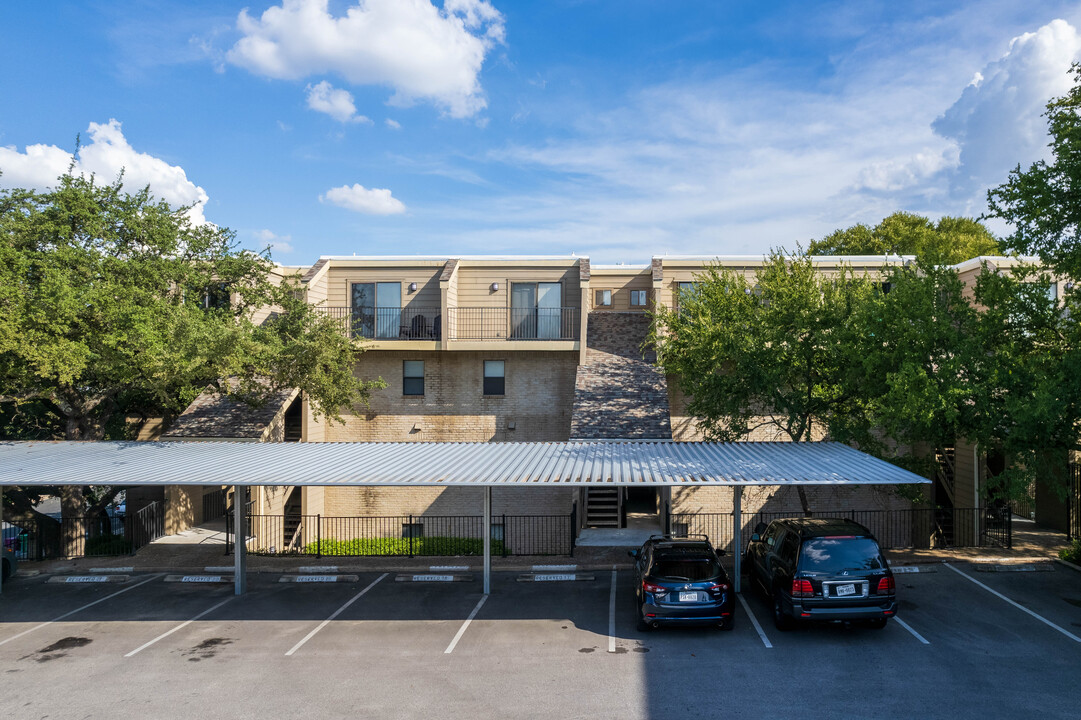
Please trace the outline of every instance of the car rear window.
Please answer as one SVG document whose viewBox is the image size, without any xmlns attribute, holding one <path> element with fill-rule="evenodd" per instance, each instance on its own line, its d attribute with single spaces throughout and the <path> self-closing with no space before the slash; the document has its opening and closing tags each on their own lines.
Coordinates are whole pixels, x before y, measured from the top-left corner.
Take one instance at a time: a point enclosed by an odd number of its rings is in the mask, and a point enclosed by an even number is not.
<svg viewBox="0 0 1081 720">
<path fill-rule="evenodd" d="M 717 577 L 720 573 L 720 566 L 717 560 L 707 557 L 696 558 L 680 557 L 662 557 L 656 558 L 649 574 L 656 580 L 686 581 L 693 582 L 703 581 Z"/>
<path fill-rule="evenodd" d="M 881 569 L 885 566 L 876 542 L 869 538 L 831 538 L 825 537 L 807 540 L 803 545 L 799 566 L 802 571 L 829 573 L 839 572 L 843 570 L 864 570 Z"/>
</svg>

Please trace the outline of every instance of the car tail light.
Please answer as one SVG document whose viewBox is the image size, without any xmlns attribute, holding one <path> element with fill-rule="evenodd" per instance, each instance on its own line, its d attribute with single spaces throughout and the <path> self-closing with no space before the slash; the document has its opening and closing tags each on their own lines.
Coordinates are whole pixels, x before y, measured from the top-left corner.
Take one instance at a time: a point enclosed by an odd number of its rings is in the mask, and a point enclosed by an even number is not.
<svg viewBox="0 0 1081 720">
<path fill-rule="evenodd" d="M 808 597 L 813 596 L 814 593 L 811 581 L 806 579 L 793 579 L 792 584 L 791 595 L 794 597 Z"/>
<path fill-rule="evenodd" d="M 721 583 L 719 584 L 714 584 L 708 587 L 707 589 L 710 593 L 715 594 L 726 592 L 730 589 L 728 584 Z"/>
<path fill-rule="evenodd" d="M 895 584 L 893 576 L 888 576 L 880 579 L 878 584 L 877 591 L 880 594 L 893 594 L 895 591 Z"/>
<path fill-rule="evenodd" d="M 667 592 L 667 588 L 656 584 L 645 581 L 643 581 L 642 588 L 643 592 L 650 593 L 658 593 L 662 594 Z"/>
</svg>

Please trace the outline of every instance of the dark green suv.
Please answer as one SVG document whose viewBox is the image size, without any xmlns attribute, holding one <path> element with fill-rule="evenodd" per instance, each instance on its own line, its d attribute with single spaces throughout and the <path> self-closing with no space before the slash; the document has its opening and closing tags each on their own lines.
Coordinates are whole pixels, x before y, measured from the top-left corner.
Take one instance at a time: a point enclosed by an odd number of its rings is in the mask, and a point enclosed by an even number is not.
<svg viewBox="0 0 1081 720">
<path fill-rule="evenodd" d="M 779 630 L 789 630 L 799 621 L 819 620 L 840 621 L 864 621 L 876 628 L 885 628 L 888 619 L 897 613 L 897 604 L 894 577 L 873 536 L 867 528 L 851 520 L 830 518 L 786 518 L 756 526 L 743 563 L 750 577 L 773 603 L 774 623 Z"/>
</svg>

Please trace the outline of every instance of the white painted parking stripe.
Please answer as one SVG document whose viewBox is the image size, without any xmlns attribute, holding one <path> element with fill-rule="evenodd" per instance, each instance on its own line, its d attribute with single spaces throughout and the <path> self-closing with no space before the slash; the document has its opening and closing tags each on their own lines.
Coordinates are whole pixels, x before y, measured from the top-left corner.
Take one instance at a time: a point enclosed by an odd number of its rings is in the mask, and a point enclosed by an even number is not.
<svg viewBox="0 0 1081 720">
<path fill-rule="evenodd" d="M 150 641 L 130 652 L 124 655 L 124 657 L 130 657 L 147 648 L 198 620 L 230 601 L 236 596 L 232 596 L 222 601 L 185 622 L 162 634 Z"/>
<path fill-rule="evenodd" d="M 931 644 L 924 637 L 899 617 L 894 616 L 894 620 L 904 628 L 918 640 L 925 645 Z"/>
<path fill-rule="evenodd" d="M 384 573 L 339 608 L 328 618 L 310 632 L 284 655 L 291 656 L 316 634 L 330 623 L 352 604 L 366 593 L 390 573 Z"/>
<path fill-rule="evenodd" d="M 461 638 L 489 596 L 486 594 L 481 596 L 480 600 L 458 631 L 443 654 L 450 654 L 454 649 Z"/>
<path fill-rule="evenodd" d="M 752 612 L 742 593 L 738 593 L 737 595 L 748 617 L 751 621 L 759 636 L 766 648 L 773 648 L 756 617 Z"/>
<path fill-rule="evenodd" d="M 24 631 L 18 634 L 0 641 L 0 645 L 3 645 L 18 638 L 62 620 L 81 611 L 129 591 L 160 577 L 160 573 L 152 576 L 136 584 L 116 592 L 61 615 L 51 620 Z"/>
<path fill-rule="evenodd" d="M 617 569 L 612 570 L 610 597 L 610 609 L 608 639 L 608 653 L 616 653 L 615 632 L 615 613 L 616 599 Z"/>
<path fill-rule="evenodd" d="M 1061 633 L 1076 642 L 1081 643 L 1081 638 L 1073 634 L 1061 627 L 1016 602 L 949 564 L 945 562 L 945 566 L 998 597 Z"/>
</svg>

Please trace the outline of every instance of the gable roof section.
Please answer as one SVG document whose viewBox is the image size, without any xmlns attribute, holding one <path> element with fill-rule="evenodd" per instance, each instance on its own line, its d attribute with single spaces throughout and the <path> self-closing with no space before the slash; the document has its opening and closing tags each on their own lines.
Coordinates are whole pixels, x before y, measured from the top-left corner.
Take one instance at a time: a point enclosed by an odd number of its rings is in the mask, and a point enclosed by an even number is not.
<svg viewBox="0 0 1081 720">
<path fill-rule="evenodd" d="M 202 439 L 262 441 L 276 418 L 300 392 L 296 389 L 287 389 L 271 395 L 263 406 L 254 407 L 215 392 L 208 388 L 193 401 L 161 437 L 162 440 L 187 440 Z"/>
</svg>

